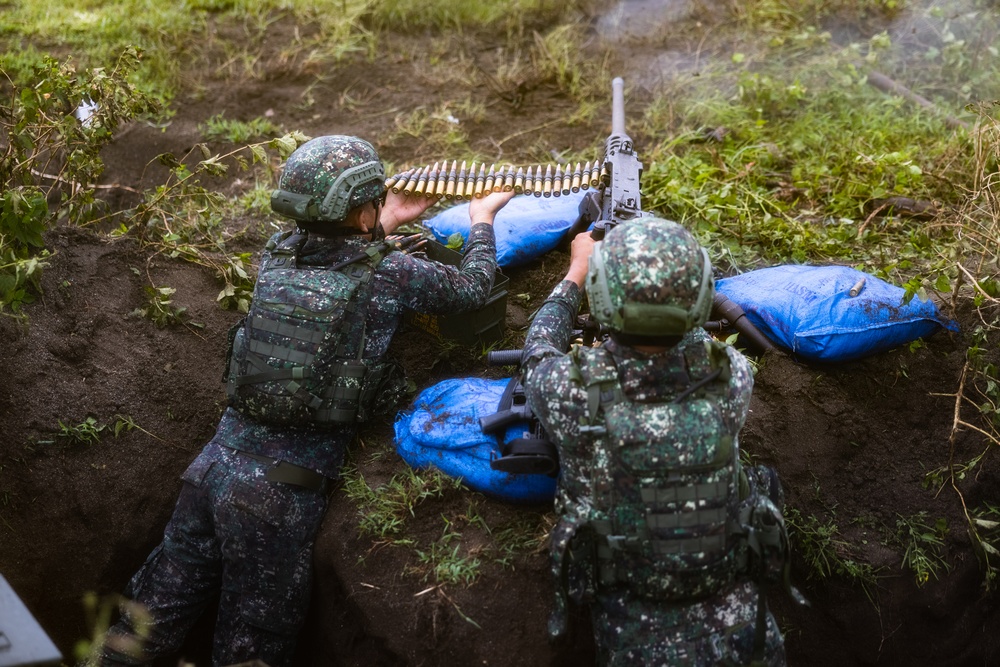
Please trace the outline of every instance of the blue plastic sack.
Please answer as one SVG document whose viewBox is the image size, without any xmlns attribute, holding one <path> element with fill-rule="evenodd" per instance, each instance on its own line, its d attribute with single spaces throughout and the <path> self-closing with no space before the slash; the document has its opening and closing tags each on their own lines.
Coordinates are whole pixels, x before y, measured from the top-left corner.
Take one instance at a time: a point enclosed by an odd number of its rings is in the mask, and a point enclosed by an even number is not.
<svg viewBox="0 0 1000 667">
<path fill-rule="evenodd" d="M 749 320 L 770 340 L 804 359 L 827 362 L 850 361 L 879 353 L 934 333 L 942 328 L 958 332 L 957 323 L 941 316 L 933 302 L 915 298 L 903 305 L 905 290 L 864 272 L 841 266 L 784 265 L 757 270 L 716 281 L 716 289 L 744 309 Z M 862 279 L 866 281 L 857 296 L 851 297 L 848 292 Z"/>
<path fill-rule="evenodd" d="M 418 469 L 432 466 L 449 476 L 462 479 L 469 488 L 499 499 L 520 503 L 551 503 L 555 494 L 556 480 L 546 475 L 511 474 L 490 469 L 490 459 L 500 456 L 500 446 L 496 436 L 482 433 L 478 419 L 495 413 L 509 379 L 466 378 L 445 380 L 422 391 L 416 398 L 411 408 L 398 414 L 394 425 L 397 452 L 411 466 Z M 505 441 L 520 436 L 527 428 L 527 422 L 509 425 L 503 436 Z"/>
<path fill-rule="evenodd" d="M 580 219 L 579 206 L 586 192 L 581 192 L 547 198 L 530 195 L 515 196 L 496 216 L 494 224 L 497 246 L 498 265 L 502 268 L 522 265 L 554 249 L 562 242 L 570 228 Z M 470 225 L 469 202 L 446 209 L 424 223 L 432 232 L 438 241 L 445 244 L 451 235 L 458 233 L 467 241 Z"/>
</svg>

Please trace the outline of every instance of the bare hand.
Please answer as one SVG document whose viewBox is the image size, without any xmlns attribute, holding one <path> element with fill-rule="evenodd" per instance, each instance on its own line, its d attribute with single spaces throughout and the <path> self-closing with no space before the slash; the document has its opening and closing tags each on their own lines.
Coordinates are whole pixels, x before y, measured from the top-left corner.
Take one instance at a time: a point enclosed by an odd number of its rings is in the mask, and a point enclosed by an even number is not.
<svg viewBox="0 0 1000 667">
<path fill-rule="evenodd" d="M 508 192 L 493 192 L 486 196 L 478 199 L 475 198 L 470 201 L 469 208 L 469 212 L 471 223 L 479 223 L 481 222 L 493 225 L 496 213 L 504 207 L 513 197 L 516 193 L 513 190 Z"/>
<path fill-rule="evenodd" d="M 571 257 L 570 266 L 567 272 L 566 279 L 575 282 L 582 287 L 584 284 L 589 268 L 589 259 L 593 252 L 595 241 L 587 231 L 576 235 L 572 241 L 571 246 Z"/>
<path fill-rule="evenodd" d="M 438 199 L 421 196 L 408 196 L 402 193 L 396 193 L 388 191 L 385 204 L 382 209 L 380 220 L 383 228 L 387 234 L 391 234 L 399 226 L 416 220 L 419 216 L 436 203 Z"/>
</svg>

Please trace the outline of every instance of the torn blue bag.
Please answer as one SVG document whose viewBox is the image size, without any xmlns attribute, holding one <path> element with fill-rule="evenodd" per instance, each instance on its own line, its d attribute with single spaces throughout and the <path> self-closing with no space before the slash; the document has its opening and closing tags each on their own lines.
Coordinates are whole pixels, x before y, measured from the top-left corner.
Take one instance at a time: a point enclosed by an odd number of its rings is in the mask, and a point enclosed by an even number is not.
<svg viewBox="0 0 1000 667">
<path fill-rule="evenodd" d="M 497 436 L 482 433 L 479 419 L 495 414 L 510 379 L 465 378 L 444 380 L 420 392 L 410 408 L 398 414 L 394 425 L 397 452 L 411 466 L 419 469 L 433 466 L 448 476 L 461 479 L 469 488 L 493 497 L 517 503 L 552 503 L 555 494 L 556 479 L 547 475 L 529 474 L 511 474 L 491 469 L 490 461 L 501 456 L 500 443 Z M 512 423 L 501 433 L 504 442 L 521 436 L 529 427 L 525 421 Z"/>
<path fill-rule="evenodd" d="M 916 297 L 903 304 L 905 290 L 866 273 L 844 266 L 784 265 L 752 271 L 716 281 L 716 289 L 742 308 L 750 321 L 769 339 L 802 359 L 826 362 L 850 361 L 873 355 L 930 335 L 943 328 L 958 332 L 958 324 L 942 316 L 932 301 L 922 301 Z M 865 281 L 855 297 L 849 293 L 861 280 Z"/>
<path fill-rule="evenodd" d="M 565 238 L 568 232 L 580 219 L 579 206 L 587 191 L 547 198 L 530 195 L 517 195 L 496 214 L 494 228 L 496 237 L 498 265 L 502 268 L 522 265 L 556 248 Z M 423 223 L 440 243 L 447 244 L 450 235 L 458 233 L 467 241 L 470 226 L 469 203 L 465 202 L 445 210 Z"/>
</svg>

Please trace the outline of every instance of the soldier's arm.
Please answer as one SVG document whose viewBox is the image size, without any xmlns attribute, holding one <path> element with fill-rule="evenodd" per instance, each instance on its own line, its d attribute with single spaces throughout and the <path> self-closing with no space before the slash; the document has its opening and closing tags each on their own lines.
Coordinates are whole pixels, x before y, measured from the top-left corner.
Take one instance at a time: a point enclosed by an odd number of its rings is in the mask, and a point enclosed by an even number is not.
<svg viewBox="0 0 1000 667">
<path fill-rule="evenodd" d="M 595 241 L 587 234 L 578 234 L 573 241 L 571 251 L 571 263 L 564 280 L 559 283 L 536 314 L 527 335 L 521 362 L 522 377 L 526 386 L 531 382 L 531 377 L 547 359 L 556 359 L 566 353 L 569 343 L 569 337 L 582 297 L 582 289 L 587 275 L 589 258 Z"/>
<path fill-rule="evenodd" d="M 395 272 L 396 283 L 405 286 L 401 298 L 401 306 L 423 313 L 443 313 L 473 310 L 484 305 L 491 291 L 497 265 L 495 236 L 493 226 L 496 214 L 514 195 L 510 193 L 496 193 L 470 202 L 469 209 L 471 226 L 463 258 L 458 268 L 409 256 L 391 254 L 380 271 Z"/>
</svg>

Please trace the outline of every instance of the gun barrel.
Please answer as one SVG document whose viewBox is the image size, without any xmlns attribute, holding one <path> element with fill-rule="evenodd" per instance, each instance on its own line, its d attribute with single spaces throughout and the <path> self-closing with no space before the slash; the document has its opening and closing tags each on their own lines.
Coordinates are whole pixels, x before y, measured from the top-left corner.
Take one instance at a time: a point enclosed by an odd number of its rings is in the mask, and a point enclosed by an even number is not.
<svg viewBox="0 0 1000 667">
<path fill-rule="evenodd" d="M 612 134 L 625 135 L 624 93 L 624 83 L 622 77 L 615 77 L 612 82 Z"/>
</svg>

